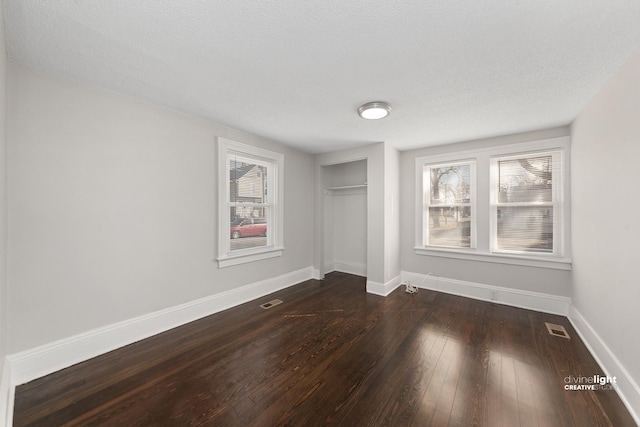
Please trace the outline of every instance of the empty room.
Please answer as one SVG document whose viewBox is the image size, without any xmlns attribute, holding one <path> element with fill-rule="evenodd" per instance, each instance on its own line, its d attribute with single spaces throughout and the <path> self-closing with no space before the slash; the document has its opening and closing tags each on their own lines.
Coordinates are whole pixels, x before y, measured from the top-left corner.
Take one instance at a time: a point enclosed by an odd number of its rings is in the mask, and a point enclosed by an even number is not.
<svg viewBox="0 0 640 427">
<path fill-rule="evenodd" d="M 634 0 L 538 2 L 409 0 L 293 1 L 0 0 L 0 425 L 13 426 L 633 426 L 640 425 L 640 255 L 640 193 L 634 164 L 640 157 L 640 2 Z"/>
</svg>

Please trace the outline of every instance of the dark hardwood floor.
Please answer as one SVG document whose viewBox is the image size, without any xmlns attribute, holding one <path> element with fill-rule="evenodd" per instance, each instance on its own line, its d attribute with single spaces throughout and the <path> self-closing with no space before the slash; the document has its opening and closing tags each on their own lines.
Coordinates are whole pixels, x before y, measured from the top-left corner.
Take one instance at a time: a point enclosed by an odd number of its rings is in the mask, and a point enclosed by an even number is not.
<svg viewBox="0 0 640 427">
<path fill-rule="evenodd" d="M 323 282 L 313 280 L 166 332 L 18 387 L 15 398 L 14 425 L 56 426 L 61 425 L 174 426 L 197 425 L 234 426 L 303 426 L 326 425 L 363 426 L 631 426 L 636 425 L 614 391 L 564 391 L 565 377 L 604 375 L 566 318 L 424 290 L 409 295 L 401 288 L 385 298 L 365 293 L 365 279 L 341 273 L 331 273 Z M 564 325 L 572 339 L 550 336 L 543 322 Z M 258 305 L 277 297 L 284 303 L 265 311 Z"/>
</svg>

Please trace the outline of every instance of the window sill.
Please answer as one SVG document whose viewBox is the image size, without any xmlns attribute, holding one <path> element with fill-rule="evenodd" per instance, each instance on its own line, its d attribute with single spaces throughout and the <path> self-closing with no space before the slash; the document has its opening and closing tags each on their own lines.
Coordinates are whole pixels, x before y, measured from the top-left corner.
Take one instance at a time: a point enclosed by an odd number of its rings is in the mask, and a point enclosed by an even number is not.
<svg viewBox="0 0 640 427">
<path fill-rule="evenodd" d="M 414 247 L 416 255 L 422 255 L 466 260 L 514 265 L 562 270 L 572 270 L 571 260 L 560 258 L 543 258 L 491 253 L 475 252 L 475 250 L 466 251 L 453 249 L 437 249 L 421 247 Z"/>
<path fill-rule="evenodd" d="M 223 268 L 236 265 L 282 256 L 284 247 L 268 247 L 258 251 L 254 250 L 250 252 L 234 253 L 217 258 L 219 268 Z"/>
</svg>

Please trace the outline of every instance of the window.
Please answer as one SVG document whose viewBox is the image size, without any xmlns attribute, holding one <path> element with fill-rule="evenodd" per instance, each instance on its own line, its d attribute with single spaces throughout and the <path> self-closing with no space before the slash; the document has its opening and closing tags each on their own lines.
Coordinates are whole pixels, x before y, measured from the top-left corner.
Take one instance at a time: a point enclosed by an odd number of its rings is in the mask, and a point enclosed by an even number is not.
<svg viewBox="0 0 640 427">
<path fill-rule="evenodd" d="M 218 142 L 219 168 L 219 251 L 218 256 L 219 268 L 282 255 L 283 233 L 282 199 L 283 189 L 283 155 L 278 153 L 220 138 Z"/>
<path fill-rule="evenodd" d="M 562 255 L 562 223 L 561 219 L 562 197 L 562 153 L 557 151 L 495 157 L 491 159 L 491 167 L 492 251 L 519 254 L 549 254 Z"/>
<path fill-rule="evenodd" d="M 433 165 L 425 165 L 423 170 L 424 206 L 424 246 L 463 248 L 475 248 L 475 209 L 474 205 L 475 183 L 475 160 L 462 162 Z"/>
<path fill-rule="evenodd" d="M 415 158 L 415 253 L 421 255 L 567 270 L 571 270 L 570 239 L 570 193 L 569 189 L 570 137 L 558 137 L 549 139 L 424 156 Z"/>
</svg>

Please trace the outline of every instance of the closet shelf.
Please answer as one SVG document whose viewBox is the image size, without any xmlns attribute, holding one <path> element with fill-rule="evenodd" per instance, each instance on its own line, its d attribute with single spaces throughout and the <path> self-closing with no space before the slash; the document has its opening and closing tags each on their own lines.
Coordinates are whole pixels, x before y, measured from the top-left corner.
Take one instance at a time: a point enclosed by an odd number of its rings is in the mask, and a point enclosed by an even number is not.
<svg viewBox="0 0 640 427">
<path fill-rule="evenodd" d="M 361 188 L 366 188 L 367 186 L 367 184 L 359 184 L 355 185 L 349 185 L 343 186 L 329 187 L 325 189 L 327 190 L 336 191 L 352 189 Z"/>
</svg>

